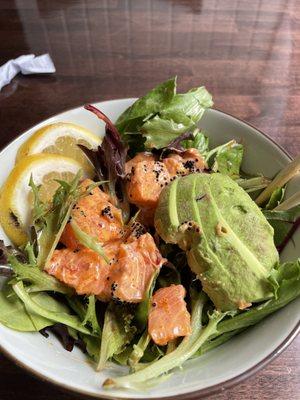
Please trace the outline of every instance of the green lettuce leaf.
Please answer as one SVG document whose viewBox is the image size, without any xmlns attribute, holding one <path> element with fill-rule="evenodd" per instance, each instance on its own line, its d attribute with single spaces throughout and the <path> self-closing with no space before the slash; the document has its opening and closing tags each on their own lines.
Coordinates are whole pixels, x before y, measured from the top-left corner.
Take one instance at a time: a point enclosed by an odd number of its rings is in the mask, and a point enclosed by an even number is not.
<svg viewBox="0 0 300 400">
<path fill-rule="evenodd" d="M 120 133 L 129 132 L 134 131 L 134 127 L 135 127 L 142 121 L 146 119 L 151 117 L 151 115 L 158 113 L 160 110 L 168 105 L 176 94 L 176 77 L 160 84 L 150 91 L 144 96 L 139 99 L 131 106 L 124 112 L 120 115 L 116 122 L 116 126 Z"/>
<path fill-rule="evenodd" d="M 213 105 L 211 96 L 204 87 L 200 87 L 192 89 L 184 94 L 176 94 L 176 77 L 159 85 L 143 97 L 138 100 L 119 117 L 116 123 L 117 128 L 126 140 L 129 137 L 130 144 L 134 147 L 134 142 L 137 138 L 137 147 L 140 151 L 141 143 L 136 134 L 140 133 L 145 139 L 144 147 L 148 149 L 153 148 L 161 148 L 165 147 L 173 140 L 181 134 L 195 127 L 202 116 L 205 110 Z"/>
<path fill-rule="evenodd" d="M 200 129 L 196 129 L 193 133 L 194 138 L 192 139 L 186 140 L 182 142 L 183 147 L 187 149 L 192 148 L 196 148 L 202 156 L 206 156 L 209 150 L 209 139 L 205 134 L 204 132 L 199 130 Z"/>
<path fill-rule="evenodd" d="M 38 331 L 48 326 L 54 325 L 52 321 L 48 319 L 31 312 L 27 310 L 24 304 L 16 295 L 10 285 L 6 283 L 0 292 L 0 323 L 7 327 L 18 331 L 27 332 L 33 332 Z M 39 293 L 36 293 L 32 295 L 35 302 L 39 302 L 40 297 Z"/>
<path fill-rule="evenodd" d="M 123 352 L 125 348 L 131 341 L 137 329 L 131 324 L 133 317 L 124 306 L 120 305 L 120 306 L 110 303 L 105 313 L 102 334 L 100 354 L 97 370 L 101 370 L 105 368 L 106 362 L 110 359 L 116 354 Z"/>
<path fill-rule="evenodd" d="M 230 176 L 233 178 L 238 178 L 240 174 L 240 169 L 243 157 L 244 150 L 243 145 L 239 144 L 234 140 L 233 140 L 209 151 L 206 156 L 206 160 L 209 164 L 214 172 L 219 172 Z"/>
<path fill-rule="evenodd" d="M 88 304 L 86 312 L 85 317 L 82 323 L 83 326 L 88 326 L 92 328 L 92 332 L 96 335 L 100 335 L 101 333 L 101 328 L 100 328 L 97 316 L 96 309 L 96 299 L 94 295 L 90 295 L 89 297 L 88 295 Z"/>
<path fill-rule="evenodd" d="M 101 338 L 87 335 L 80 334 L 80 335 L 86 346 L 86 350 L 91 359 L 96 363 L 100 362 L 99 361 L 99 358 L 101 342 Z"/>
<path fill-rule="evenodd" d="M 53 322 L 61 323 L 74 329 L 85 334 L 91 335 L 91 332 L 86 328 L 82 326 L 82 323 L 78 317 L 69 313 L 62 302 L 57 301 L 52 298 L 45 293 L 41 291 L 40 295 L 43 299 L 42 304 L 41 302 L 37 302 L 35 298 L 27 292 L 22 282 L 19 282 L 12 285 L 14 291 L 19 298 L 24 304 L 27 310 L 31 312 L 47 319 Z M 52 305 L 54 300 L 56 305 L 55 310 Z"/>
</svg>

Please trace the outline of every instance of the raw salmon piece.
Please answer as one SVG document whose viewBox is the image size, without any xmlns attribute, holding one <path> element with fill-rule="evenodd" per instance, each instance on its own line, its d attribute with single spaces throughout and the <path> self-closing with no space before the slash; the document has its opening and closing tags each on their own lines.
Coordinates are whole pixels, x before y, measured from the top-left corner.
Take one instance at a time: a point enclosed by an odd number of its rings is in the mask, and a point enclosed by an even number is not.
<svg viewBox="0 0 300 400">
<path fill-rule="evenodd" d="M 181 285 L 171 285 L 171 286 L 159 289 L 153 294 L 151 308 L 148 319 L 148 332 L 154 342 L 159 345 L 165 345 L 176 338 L 189 335 L 191 332 L 191 326 L 190 315 L 187 310 L 184 298 L 186 293 L 185 288 Z"/>
<path fill-rule="evenodd" d="M 161 255 L 155 244 L 153 237 L 148 233 L 146 233 L 137 238 L 130 236 L 129 240 L 125 243 L 121 244 L 116 263 L 112 265 L 110 277 L 113 298 L 120 301 L 137 303 L 144 300 L 146 292 L 153 276 L 166 260 Z"/>
<path fill-rule="evenodd" d="M 123 234 L 123 224 L 121 211 L 110 202 L 109 196 L 97 187 L 90 194 L 80 199 L 72 210 L 71 216 L 82 230 L 89 235 L 97 239 L 102 244 L 104 244 L 111 240 L 119 239 Z M 71 225 L 67 224 L 61 237 L 60 240 L 67 247 L 73 250 L 83 248 L 78 242 L 73 232 Z M 93 181 L 86 179 L 81 184 L 83 188 L 87 188 Z"/>
<path fill-rule="evenodd" d="M 90 294 L 97 295 L 102 301 L 108 301 L 111 297 L 111 285 L 109 281 L 110 266 L 101 256 L 89 249 L 83 249 L 76 251 L 67 248 L 60 250 L 55 250 L 46 271 L 49 274 L 54 276 L 59 280 L 63 282 L 70 287 L 74 288 L 79 295 Z M 111 261 L 113 264 L 115 255 L 118 251 L 120 245 L 120 241 L 115 241 L 104 247 L 105 254 Z"/>
<path fill-rule="evenodd" d="M 132 166 L 133 167 L 138 163 L 144 161 L 155 161 L 155 159 L 152 153 L 148 152 L 143 152 L 139 153 L 134 157 L 125 163 L 125 172 L 126 174 L 130 174 L 132 170 Z"/>
<path fill-rule="evenodd" d="M 191 173 L 199 172 L 203 171 L 206 167 L 206 163 L 205 161 L 197 149 L 192 148 L 185 151 L 182 155 L 176 154 L 172 154 L 165 158 L 163 161 L 171 177 L 178 176 L 183 176 L 187 175 Z"/>
<path fill-rule="evenodd" d="M 131 172 L 128 177 L 127 188 L 127 195 L 130 203 L 136 204 L 138 206 L 144 208 L 149 208 L 156 207 L 162 188 L 168 184 L 170 180 L 170 176 L 166 167 L 161 161 L 142 161 L 135 164 L 132 168 Z"/>
</svg>

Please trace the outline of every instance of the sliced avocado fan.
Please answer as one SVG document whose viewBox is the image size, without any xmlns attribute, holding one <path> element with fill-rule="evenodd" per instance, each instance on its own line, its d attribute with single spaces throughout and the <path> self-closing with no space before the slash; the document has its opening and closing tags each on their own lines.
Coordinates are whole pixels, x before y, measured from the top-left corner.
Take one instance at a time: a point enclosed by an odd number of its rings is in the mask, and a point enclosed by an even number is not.
<svg viewBox="0 0 300 400">
<path fill-rule="evenodd" d="M 201 281 L 203 288 L 218 309 L 223 311 L 248 308 L 253 302 L 257 302 L 273 297 L 272 288 L 268 279 L 271 271 L 278 261 L 279 257 L 273 239 L 273 229 L 259 208 L 239 185 L 229 177 L 218 173 L 211 174 L 192 174 L 175 180 L 162 191 L 155 216 L 155 227 L 160 236 L 168 243 L 175 243 L 186 252 L 189 266 Z"/>
</svg>

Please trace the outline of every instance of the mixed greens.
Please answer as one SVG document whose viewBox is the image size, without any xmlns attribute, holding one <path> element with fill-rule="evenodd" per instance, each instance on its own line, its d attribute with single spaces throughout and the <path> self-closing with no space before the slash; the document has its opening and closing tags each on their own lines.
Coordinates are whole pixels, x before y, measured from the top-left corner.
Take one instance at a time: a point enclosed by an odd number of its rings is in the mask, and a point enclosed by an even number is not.
<svg viewBox="0 0 300 400">
<path fill-rule="evenodd" d="M 41 201 L 39 188 L 31 178 L 30 183 L 33 199 L 31 225 L 28 230 L 28 244 L 17 248 L 0 243 L 0 275 L 6 279 L 0 292 L 0 322 L 9 328 L 24 332 L 39 332 L 47 337 L 50 332 L 57 336 L 68 352 L 76 345 L 95 362 L 95 367 L 99 372 L 111 361 L 129 367 L 129 374 L 104 381 L 104 387 L 124 388 L 140 390 L 160 383 L 188 359 L 200 356 L 230 339 L 300 296 L 300 259 L 281 264 L 279 256 L 300 225 L 300 197 L 298 193 L 286 200 L 285 185 L 300 169 L 299 156 L 272 180 L 261 175 L 249 176 L 242 170 L 244 147 L 234 140 L 212 149 L 206 134 L 198 128 L 203 113 L 213 105 L 212 98 L 204 87 L 195 88 L 184 94 L 176 94 L 176 79 L 171 79 L 156 87 L 126 110 L 118 119 L 115 126 L 103 113 L 92 106 L 85 106 L 106 124 L 106 132 L 103 142 L 96 151 L 80 146 L 95 168 L 95 180 L 82 190 L 82 173 L 78 173 L 71 182 L 60 181 L 51 203 Z M 61 238 L 68 224 L 72 231 L 78 247 L 73 250 L 73 254 L 95 254 L 103 269 L 115 264 L 106 243 L 89 234 L 73 215 L 79 201 L 92 195 L 99 188 L 122 215 L 122 249 L 135 245 L 141 237 L 151 238 L 161 258 L 162 266 L 154 269 L 141 299 L 137 301 L 124 301 L 116 295 L 118 289 L 113 282 L 108 301 L 92 291 L 78 294 L 76 286 L 49 274 L 55 253 L 64 248 Z M 185 288 L 186 313 L 191 313 L 190 327 L 192 332 L 168 341 L 165 345 L 156 344 L 149 330 L 149 314 L 157 305 L 152 302 L 156 292 L 180 284 Z M 151 205 L 153 223 L 144 223 L 141 217 L 151 207 L 132 202 L 128 189 L 136 164 L 127 170 L 127 163 L 142 152 L 151 160 L 157 180 L 167 164 L 180 162 L 184 169 L 161 185 L 158 204 Z M 108 205 L 103 215 L 114 218 Z M 142 164 L 145 172 L 149 164 Z"/>
</svg>

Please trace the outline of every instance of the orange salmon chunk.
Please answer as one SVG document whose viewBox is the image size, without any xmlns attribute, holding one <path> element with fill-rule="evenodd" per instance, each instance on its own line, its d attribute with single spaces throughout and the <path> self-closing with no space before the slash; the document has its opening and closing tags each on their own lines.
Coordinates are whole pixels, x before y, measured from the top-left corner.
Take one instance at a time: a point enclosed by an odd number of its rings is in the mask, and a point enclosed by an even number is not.
<svg viewBox="0 0 300 400">
<path fill-rule="evenodd" d="M 109 241 L 121 238 L 123 234 L 123 224 L 121 211 L 110 202 L 109 196 L 97 187 L 92 190 L 91 193 L 81 198 L 74 207 L 71 213 L 71 217 L 85 233 L 97 239 L 102 245 Z M 78 243 L 72 228 L 70 224 L 67 224 L 61 237 L 60 240 L 64 245 L 73 250 L 78 249 L 83 247 Z M 81 184 L 83 188 L 87 188 L 93 181 L 86 179 Z"/>
<path fill-rule="evenodd" d="M 143 300 L 153 276 L 166 260 L 161 255 L 152 237 L 149 233 L 146 233 L 137 238 L 132 238 L 126 243 L 121 244 L 117 258 L 116 263 L 112 265 L 110 277 L 113 298 L 120 301 L 137 303 Z"/>
<path fill-rule="evenodd" d="M 177 154 L 172 154 L 165 158 L 164 158 L 163 162 L 165 165 L 171 177 L 178 176 L 184 176 L 189 174 L 203 171 L 206 167 L 206 162 L 198 151 L 199 150 L 191 148 L 187 150 L 181 155 Z"/>
<path fill-rule="evenodd" d="M 97 295 L 100 300 L 107 301 L 111 298 L 111 286 L 109 281 L 109 277 L 111 265 L 106 262 L 103 257 L 102 257 L 93 251 L 85 248 L 78 251 L 74 251 L 68 248 L 60 250 L 55 250 L 49 264 L 45 269 L 48 274 L 55 276 L 58 280 L 75 289 L 76 292 L 80 295 L 90 295 L 92 294 Z M 107 257 L 113 262 L 120 245 L 120 241 L 115 241 L 104 247 L 104 251 Z"/>
<path fill-rule="evenodd" d="M 143 208 L 149 208 L 156 207 L 161 191 L 170 181 L 170 176 L 166 167 L 161 161 L 142 161 L 137 163 L 133 166 L 129 175 L 128 174 L 127 189 L 127 194 L 129 202 Z"/>
<path fill-rule="evenodd" d="M 148 319 L 148 332 L 154 342 L 159 345 L 165 345 L 169 342 L 179 337 L 186 336 L 191 333 L 191 324 L 190 315 L 187 310 L 186 303 L 184 299 L 186 293 L 185 288 L 181 285 L 171 285 L 171 286 L 159 289 L 153 294 L 151 307 Z"/>
</svg>

